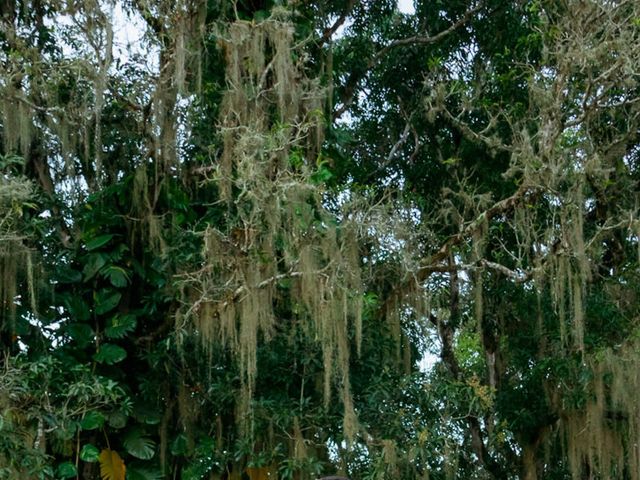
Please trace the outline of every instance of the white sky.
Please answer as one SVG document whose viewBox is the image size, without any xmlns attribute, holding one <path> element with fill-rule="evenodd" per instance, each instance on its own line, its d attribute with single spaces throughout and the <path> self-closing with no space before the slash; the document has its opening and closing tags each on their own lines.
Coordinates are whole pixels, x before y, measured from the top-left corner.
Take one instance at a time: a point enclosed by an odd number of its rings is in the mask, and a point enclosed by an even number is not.
<svg viewBox="0 0 640 480">
<path fill-rule="evenodd" d="M 402 13 L 409 14 L 413 14 L 415 13 L 415 9 L 414 5 L 413 0 L 398 0 L 398 10 Z"/>
</svg>

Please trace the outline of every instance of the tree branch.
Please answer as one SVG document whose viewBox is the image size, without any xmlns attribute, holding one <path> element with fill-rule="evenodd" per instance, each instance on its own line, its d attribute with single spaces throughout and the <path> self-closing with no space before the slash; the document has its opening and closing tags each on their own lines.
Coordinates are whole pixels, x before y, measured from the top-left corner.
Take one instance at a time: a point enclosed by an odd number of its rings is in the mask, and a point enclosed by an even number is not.
<svg viewBox="0 0 640 480">
<path fill-rule="evenodd" d="M 537 188 L 523 183 L 513 195 L 497 202 L 472 221 L 458 233 L 452 236 L 442 244 L 437 251 L 422 261 L 417 271 L 392 291 L 384 305 L 382 311 L 386 311 L 390 305 L 397 302 L 412 286 L 424 282 L 433 272 L 450 272 L 474 268 L 473 264 L 461 266 L 449 263 L 443 264 L 451 255 L 453 248 L 461 244 L 482 228 L 484 224 L 497 216 L 512 210 L 520 203 L 524 201 L 537 192 Z M 482 260 L 476 264 L 497 270 L 504 274 L 521 282 L 528 280 L 531 273 L 527 272 L 522 275 L 497 263 Z"/>
<path fill-rule="evenodd" d="M 352 11 L 356 3 L 356 0 L 350 0 L 346 7 L 344 11 L 338 18 L 331 27 L 325 29 L 322 36 L 319 40 L 319 44 L 320 46 L 330 41 L 332 37 L 335 33 L 345 22 L 347 18 Z"/>
<path fill-rule="evenodd" d="M 469 10 L 457 21 L 444 30 L 432 36 L 414 36 L 396 40 L 379 50 L 369 61 L 365 69 L 361 71 L 353 72 L 349 77 L 345 85 L 345 89 L 341 98 L 342 106 L 334 112 L 333 117 L 335 119 L 339 118 L 351 104 L 355 96 L 356 89 L 359 83 L 371 69 L 372 69 L 392 50 L 401 46 L 414 45 L 430 45 L 438 42 L 462 27 L 479 11 L 484 7 L 484 2 L 479 2 L 477 6 Z"/>
<path fill-rule="evenodd" d="M 441 358 L 444 364 L 451 374 L 454 380 L 461 381 L 461 370 L 455 354 L 453 345 L 455 332 L 454 327 L 451 321 L 445 322 L 431 314 L 429 317 L 430 322 L 435 325 L 442 343 Z M 482 429 L 479 421 L 476 416 L 470 414 L 465 417 L 471 436 L 472 447 L 480 465 L 494 478 L 503 478 L 500 465 L 491 458 L 484 442 Z M 451 285 L 450 289 L 451 293 L 451 297 L 450 306 L 452 319 L 455 313 L 459 308 L 459 296 L 457 282 L 457 275 L 452 273 L 450 279 Z"/>
<path fill-rule="evenodd" d="M 134 4 L 136 8 L 142 17 L 155 34 L 159 37 L 164 33 L 164 28 L 160 19 L 156 17 L 154 17 L 145 4 L 140 0 L 134 0 Z"/>
</svg>

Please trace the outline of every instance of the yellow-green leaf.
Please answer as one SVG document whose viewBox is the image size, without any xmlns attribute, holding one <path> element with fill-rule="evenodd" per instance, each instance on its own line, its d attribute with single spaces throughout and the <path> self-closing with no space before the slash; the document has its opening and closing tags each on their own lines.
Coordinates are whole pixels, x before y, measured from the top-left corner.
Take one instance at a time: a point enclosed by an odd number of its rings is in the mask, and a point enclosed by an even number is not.
<svg viewBox="0 0 640 480">
<path fill-rule="evenodd" d="M 102 480 L 125 480 L 126 468 L 124 462 L 116 451 L 108 449 L 103 449 L 100 454 L 99 458 L 100 466 L 100 475 Z"/>
<path fill-rule="evenodd" d="M 265 466 L 261 467 L 247 467 L 245 470 L 246 474 L 249 476 L 250 480 L 272 480 L 277 478 L 277 468 L 270 466 Z"/>
</svg>

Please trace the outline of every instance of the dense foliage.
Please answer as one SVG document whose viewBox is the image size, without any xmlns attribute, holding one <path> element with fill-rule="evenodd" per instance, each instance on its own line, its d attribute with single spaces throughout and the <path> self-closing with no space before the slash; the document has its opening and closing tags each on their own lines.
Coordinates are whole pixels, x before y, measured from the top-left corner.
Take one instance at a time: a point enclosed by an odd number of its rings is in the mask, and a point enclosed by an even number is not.
<svg viewBox="0 0 640 480">
<path fill-rule="evenodd" d="M 225 2 L 197 0 L 3 0 L 0 11 L 0 478 L 162 479 L 312 479 L 338 472 L 353 479 L 640 479 L 640 279 L 639 183 L 640 177 L 640 6 L 635 0 L 416 0 L 410 12 L 399 11 L 396 0 L 240 0 Z"/>
</svg>

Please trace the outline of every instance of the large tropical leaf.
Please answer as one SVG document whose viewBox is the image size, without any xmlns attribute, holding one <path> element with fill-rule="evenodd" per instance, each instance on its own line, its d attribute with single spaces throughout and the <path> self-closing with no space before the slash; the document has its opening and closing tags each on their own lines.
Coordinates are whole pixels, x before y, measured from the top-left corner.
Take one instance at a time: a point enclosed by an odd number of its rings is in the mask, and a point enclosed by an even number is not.
<svg viewBox="0 0 640 480">
<path fill-rule="evenodd" d="M 127 421 L 127 415 L 120 411 L 112 412 L 108 417 L 108 424 L 115 429 L 121 429 L 126 425 Z"/>
<path fill-rule="evenodd" d="M 114 236 L 113 234 L 104 234 L 106 235 L 101 235 L 92 239 L 87 241 L 85 245 L 87 250 L 90 251 L 97 249 L 107 244 Z"/>
<path fill-rule="evenodd" d="M 59 283 L 68 284 L 78 283 L 82 281 L 82 276 L 81 272 L 73 269 L 66 265 L 59 265 L 56 270 L 56 279 Z"/>
<path fill-rule="evenodd" d="M 149 425 L 158 425 L 161 421 L 161 416 L 157 410 L 158 409 L 151 408 L 147 403 L 139 402 L 134 405 L 133 416 L 140 422 Z"/>
<path fill-rule="evenodd" d="M 85 462 L 89 462 L 90 463 L 99 461 L 100 457 L 100 452 L 98 448 L 91 444 L 85 444 L 82 448 L 80 452 L 80 459 Z"/>
<path fill-rule="evenodd" d="M 105 331 L 106 336 L 110 338 L 121 338 L 126 337 L 127 333 L 131 332 L 136 329 L 137 322 L 136 317 L 131 314 L 120 315 L 116 314 L 111 320 Z"/>
<path fill-rule="evenodd" d="M 95 253 L 88 255 L 87 260 L 84 266 L 83 271 L 85 282 L 89 280 L 95 276 L 98 272 L 106 263 L 107 257 L 100 253 Z"/>
<path fill-rule="evenodd" d="M 130 466 L 127 471 L 127 480 L 161 480 L 163 477 L 162 473 L 158 470 L 151 467 L 144 467 L 136 465 L 134 466 Z"/>
<path fill-rule="evenodd" d="M 177 456 L 181 455 L 185 455 L 189 450 L 187 437 L 183 434 L 178 434 L 175 438 L 171 444 L 170 449 L 171 454 Z"/>
<path fill-rule="evenodd" d="M 80 423 L 80 427 L 84 430 L 93 430 L 102 427 L 105 421 L 105 417 L 101 412 L 91 411 L 86 413 L 86 414 L 82 419 Z"/>
<path fill-rule="evenodd" d="M 154 455 L 155 451 L 155 443 L 143 434 L 142 429 L 134 428 L 125 436 L 123 444 L 128 453 L 133 456 L 140 459 L 145 460 L 151 459 Z"/>
<path fill-rule="evenodd" d="M 127 352 L 123 348 L 113 344 L 106 343 L 101 345 L 99 351 L 92 357 L 99 363 L 105 363 L 111 365 L 119 362 L 123 360 L 127 356 Z"/>
<path fill-rule="evenodd" d="M 77 476 L 77 471 L 76 466 L 70 462 L 66 462 L 59 465 L 57 469 L 57 476 L 63 479 L 72 478 Z"/>
<path fill-rule="evenodd" d="M 112 265 L 107 268 L 102 272 L 110 281 L 113 286 L 121 288 L 126 287 L 129 282 L 129 277 L 127 273 L 123 268 L 116 266 Z"/>
<path fill-rule="evenodd" d="M 92 328 L 88 325 L 84 323 L 71 323 L 66 326 L 65 330 L 78 345 L 81 348 L 86 346 L 94 341 L 95 334 Z"/>
<path fill-rule="evenodd" d="M 121 292 L 115 292 L 109 289 L 104 289 L 99 292 L 96 296 L 96 305 L 95 309 L 96 313 L 101 315 L 110 311 L 116 307 L 120 301 L 122 296 Z"/>
<path fill-rule="evenodd" d="M 62 295 L 63 303 L 68 311 L 72 319 L 77 322 L 85 322 L 91 318 L 91 312 L 89 307 L 87 303 L 83 300 L 81 296 L 75 295 L 68 295 Z"/>
<path fill-rule="evenodd" d="M 117 452 L 109 449 L 103 449 L 99 456 L 100 466 L 100 474 L 102 480 L 125 480 L 126 468 L 124 462 Z"/>
</svg>

